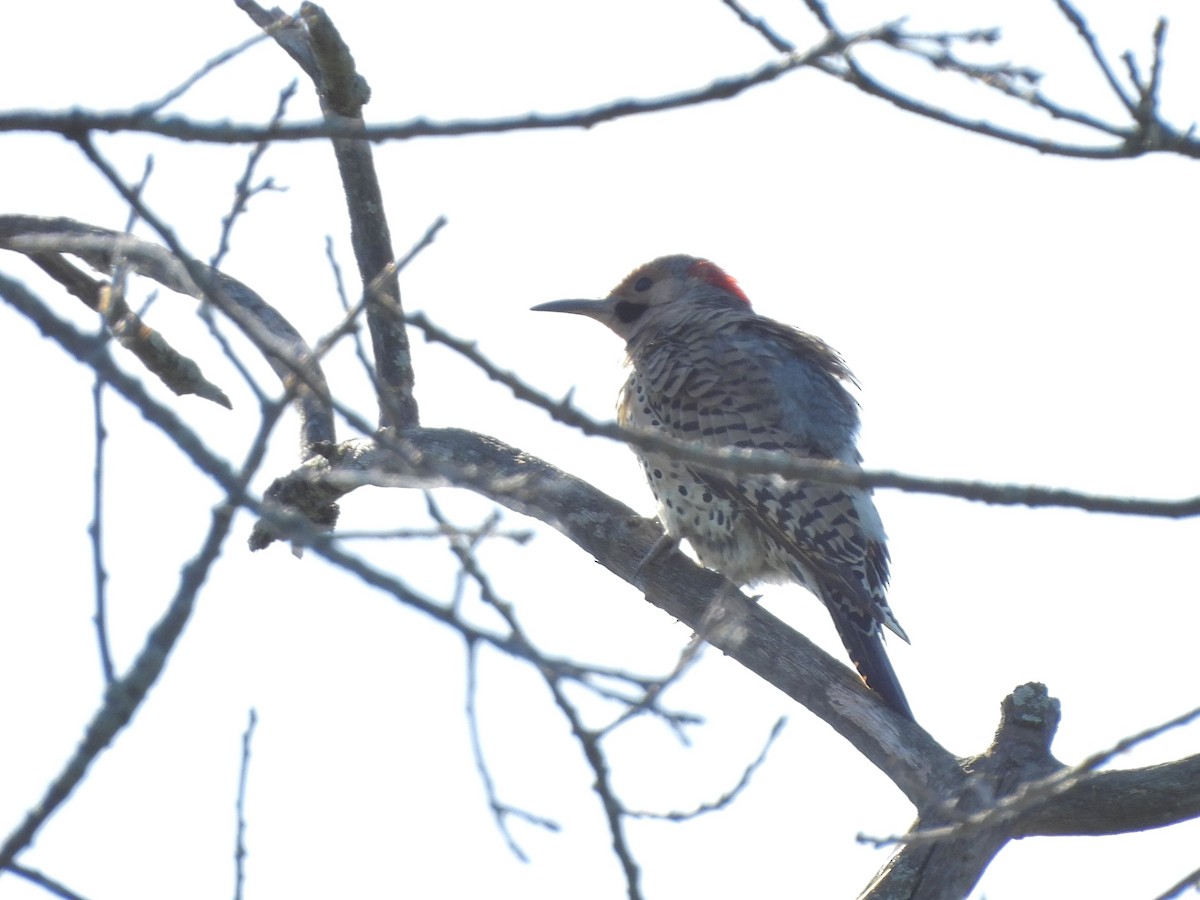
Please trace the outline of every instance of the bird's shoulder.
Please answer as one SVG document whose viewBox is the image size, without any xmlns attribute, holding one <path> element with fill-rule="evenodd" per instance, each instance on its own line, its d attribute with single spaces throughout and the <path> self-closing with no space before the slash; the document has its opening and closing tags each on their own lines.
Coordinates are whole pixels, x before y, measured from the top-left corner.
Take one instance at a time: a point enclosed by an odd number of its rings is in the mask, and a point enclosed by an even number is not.
<svg viewBox="0 0 1200 900">
<path fill-rule="evenodd" d="M 659 333 L 631 351 L 631 388 L 642 390 L 646 404 L 681 438 L 697 438 L 710 445 L 793 450 L 807 455 L 854 461 L 858 458 L 853 446 L 858 426 L 858 404 L 846 386 L 854 379 L 839 355 L 829 345 L 815 337 L 768 318 L 755 315 L 716 323 L 698 323 Z"/>
</svg>

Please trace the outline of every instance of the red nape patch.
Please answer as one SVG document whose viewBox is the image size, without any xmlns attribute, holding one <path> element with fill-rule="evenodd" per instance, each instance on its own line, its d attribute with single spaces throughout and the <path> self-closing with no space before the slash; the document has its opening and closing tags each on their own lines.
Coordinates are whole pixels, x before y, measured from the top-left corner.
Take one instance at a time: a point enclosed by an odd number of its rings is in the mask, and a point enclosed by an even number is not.
<svg viewBox="0 0 1200 900">
<path fill-rule="evenodd" d="M 707 260 L 697 259 L 688 272 L 694 276 L 718 288 L 729 292 L 749 306 L 750 301 L 738 284 L 736 280 L 717 265 Z"/>
</svg>

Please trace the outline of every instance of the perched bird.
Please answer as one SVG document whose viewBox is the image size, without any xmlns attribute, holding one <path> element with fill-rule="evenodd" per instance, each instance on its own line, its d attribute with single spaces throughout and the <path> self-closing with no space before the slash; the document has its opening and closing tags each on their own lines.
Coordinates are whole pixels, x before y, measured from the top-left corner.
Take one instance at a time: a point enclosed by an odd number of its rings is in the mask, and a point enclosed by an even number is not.
<svg viewBox="0 0 1200 900">
<path fill-rule="evenodd" d="M 631 373 L 618 397 L 619 423 L 712 448 L 753 448 L 857 465 L 862 461 L 855 444 L 859 423 L 858 404 L 845 385 L 855 380 L 839 355 L 822 340 L 756 313 L 735 280 L 710 261 L 683 255 L 664 256 L 635 269 L 604 300 L 557 300 L 532 309 L 581 314 L 604 323 L 626 342 Z M 886 602 L 889 560 L 883 527 L 869 491 L 772 475 L 735 473 L 675 460 L 668 454 L 636 449 L 669 536 L 688 540 L 702 563 L 740 586 L 757 582 L 799 582 L 824 602 L 850 657 L 867 684 L 901 715 L 914 718 L 883 646 L 882 626 L 908 641 Z"/>
</svg>

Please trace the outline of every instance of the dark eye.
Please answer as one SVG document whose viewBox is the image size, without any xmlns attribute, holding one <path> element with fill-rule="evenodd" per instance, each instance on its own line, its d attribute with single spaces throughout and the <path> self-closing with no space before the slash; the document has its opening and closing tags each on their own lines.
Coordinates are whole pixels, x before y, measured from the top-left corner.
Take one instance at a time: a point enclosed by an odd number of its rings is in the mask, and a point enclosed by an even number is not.
<svg viewBox="0 0 1200 900">
<path fill-rule="evenodd" d="M 643 292 L 649 289 L 653 285 L 653 280 L 647 276 L 642 276 L 635 282 L 634 289 L 637 292 Z"/>
<path fill-rule="evenodd" d="M 647 308 L 646 304 L 627 302 L 629 301 L 618 301 L 615 306 L 614 310 L 617 316 L 620 321 L 627 324 L 632 322 L 645 312 Z"/>
</svg>

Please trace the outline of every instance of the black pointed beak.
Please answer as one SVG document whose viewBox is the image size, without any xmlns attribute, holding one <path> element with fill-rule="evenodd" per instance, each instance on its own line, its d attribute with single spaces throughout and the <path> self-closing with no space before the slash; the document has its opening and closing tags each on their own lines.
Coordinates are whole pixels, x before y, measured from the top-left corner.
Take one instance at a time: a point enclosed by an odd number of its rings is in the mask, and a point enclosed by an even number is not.
<svg viewBox="0 0 1200 900">
<path fill-rule="evenodd" d="M 606 317 L 610 311 L 611 305 L 607 299 L 601 300 L 577 299 L 563 299 L 540 304 L 532 307 L 532 311 L 547 311 L 579 314 L 598 319 Z"/>
</svg>

